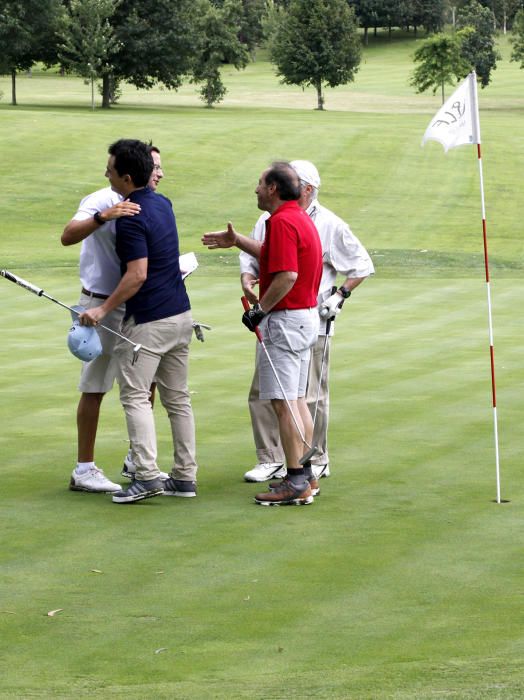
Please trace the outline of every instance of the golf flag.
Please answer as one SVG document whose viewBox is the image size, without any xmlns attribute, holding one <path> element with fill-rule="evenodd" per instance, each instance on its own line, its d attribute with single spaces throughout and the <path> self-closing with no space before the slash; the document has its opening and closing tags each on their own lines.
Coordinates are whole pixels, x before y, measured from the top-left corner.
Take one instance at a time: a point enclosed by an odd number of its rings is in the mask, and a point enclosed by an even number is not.
<svg viewBox="0 0 524 700">
<path fill-rule="evenodd" d="M 479 168 L 485 272 L 487 292 L 491 375 L 496 477 L 497 503 L 508 502 L 501 500 L 500 467 L 496 395 L 494 349 L 491 294 L 488 255 L 486 218 L 480 132 L 480 123 L 478 107 L 476 75 L 473 70 L 439 110 L 425 131 L 422 141 L 422 146 L 430 139 L 438 141 L 443 145 L 445 152 L 457 146 L 471 144 L 477 144 L 477 157 Z"/>
<path fill-rule="evenodd" d="M 474 72 L 471 72 L 436 114 L 430 123 L 424 134 L 421 145 L 423 146 L 427 140 L 435 140 L 441 143 L 446 153 L 450 149 L 461 145 L 474 144 L 480 144 L 480 129 L 478 113 L 476 76 Z"/>
</svg>

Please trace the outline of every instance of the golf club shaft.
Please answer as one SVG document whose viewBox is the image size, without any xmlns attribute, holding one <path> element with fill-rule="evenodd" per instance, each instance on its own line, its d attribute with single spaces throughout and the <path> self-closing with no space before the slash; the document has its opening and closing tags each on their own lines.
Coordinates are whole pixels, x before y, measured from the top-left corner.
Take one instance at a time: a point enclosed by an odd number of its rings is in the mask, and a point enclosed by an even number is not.
<svg viewBox="0 0 524 700">
<path fill-rule="evenodd" d="M 0 270 L 0 275 L 18 285 L 30 291 L 40 297 L 44 297 L 54 303 L 78 315 L 80 312 L 49 295 L 42 290 L 26 280 L 4 269 L 5 270 Z M 105 330 L 115 335 L 136 347 L 136 344 L 128 338 L 113 329 L 99 323 L 98 325 Z"/>
<path fill-rule="evenodd" d="M 261 333 L 257 325 L 255 328 L 255 332 L 260 345 L 264 352 L 279 386 L 296 428 L 304 445 L 311 449 L 311 445 L 306 442 L 304 435 L 299 425 L 296 417 L 282 385 L 276 369 L 265 344 Z M 249 311 L 250 307 L 249 303 L 246 297 L 242 295 L 241 300 L 245 311 Z"/>
<path fill-rule="evenodd" d="M 313 431 L 315 427 L 318 409 L 319 399 L 323 376 L 325 360 L 327 350 L 327 346 L 329 341 L 329 334 L 331 329 L 331 325 L 334 320 L 334 317 L 329 317 L 326 322 L 325 335 L 321 365 L 318 383 L 316 399 L 314 412 L 313 417 Z M 337 290 L 337 286 L 333 286 L 331 290 L 331 295 L 335 294 Z"/>
</svg>

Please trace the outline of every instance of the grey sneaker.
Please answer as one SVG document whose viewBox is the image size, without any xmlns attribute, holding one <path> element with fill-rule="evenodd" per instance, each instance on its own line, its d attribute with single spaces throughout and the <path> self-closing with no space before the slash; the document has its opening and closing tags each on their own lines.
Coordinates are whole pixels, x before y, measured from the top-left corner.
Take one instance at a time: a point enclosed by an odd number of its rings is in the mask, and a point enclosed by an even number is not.
<svg viewBox="0 0 524 700">
<path fill-rule="evenodd" d="M 257 494 L 254 499 L 257 504 L 265 506 L 296 505 L 308 505 L 313 503 L 314 498 L 312 494 L 311 487 L 307 481 L 301 486 L 295 486 L 289 479 L 284 479 L 277 488 L 269 492 Z"/>
<path fill-rule="evenodd" d="M 175 496 L 189 498 L 197 496 L 197 484 L 193 481 L 187 481 L 179 480 L 169 477 L 163 481 L 163 496 Z"/>
<path fill-rule="evenodd" d="M 317 497 L 320 493 L 320 488 L 319 483 L 315 476 L 306 477 L 306 479 L 309 483 L 311 490 L 312 496 Z M 271 482 L 268 487 L 269 491 L 273 491 L 277 489 L 281 486 L 282 482 L 287 479 L 287 475 L 282 481 L 278 482 Z"/>
<path fill-rule="evenodd" d="M 112 501 L 116 503 L 131 503 L 153 497 L 163 493 L 162 481 L 159 479 L 155 479 L 147 481 L 141 481 L 135 479 L 127 489 L 123 489 L 113 494 Z"/>
</svg>

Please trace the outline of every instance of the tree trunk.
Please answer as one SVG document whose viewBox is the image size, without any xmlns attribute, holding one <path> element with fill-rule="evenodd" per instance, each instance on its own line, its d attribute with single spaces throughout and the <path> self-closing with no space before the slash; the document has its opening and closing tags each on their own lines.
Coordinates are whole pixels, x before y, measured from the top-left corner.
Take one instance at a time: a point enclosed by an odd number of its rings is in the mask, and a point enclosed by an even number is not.
<svg viewBox="0 0 524 700">
<path fill-rule="evenodd" d="M 322 84 L 320 80 L 316 82 L 317 98 L 317 109 L 319 110 L 323 110 L 324 108 L 324 98 L 322 94 Z"/>
<path fill-rule="evenodd" d="M 12 97 L 12 101 L 11 103 L 13 106 L 17 106 L 16 91 L 16 71 L 14 68 L 11 72 L 11 77 Z"/>
<path fill-rule="evenodd" d="M 102 108 L 109 109 L 111 105 L 111 90 L 112 82 L 110 74 L 104 74 L 102 80 Z"/>
<path fill-rule="evenodd" d="M 445 90 L 444 81 L 442 81 L 441 84 L 441 90 L 442 100 L 442 104 L 444 104 L 445 100 Z"/>
<path fill-rule="evenodd" d="M 367 46 L 368 46 L 368 29 L 367 25 L 364 29 L 364 45 Z"/>
</svg>

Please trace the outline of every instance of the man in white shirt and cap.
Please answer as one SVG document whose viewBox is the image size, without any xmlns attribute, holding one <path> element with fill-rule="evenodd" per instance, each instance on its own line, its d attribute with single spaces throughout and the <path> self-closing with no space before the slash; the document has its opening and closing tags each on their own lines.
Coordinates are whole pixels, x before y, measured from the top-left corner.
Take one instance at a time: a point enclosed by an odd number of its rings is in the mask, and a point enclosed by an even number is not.
<svg viewBox="0 0 524 700">
<path fill-rule="evenodd" d="M 323 254 L 323 272 L 318 295 L 318 306 L 321 317 L 318 341 L 311 350 L 311 354 L 306 399 L 311 412 L 314 417 L 318 397 L 313 444 L 318 447 L 311 459 L 312 472 L 309 479 L 314 496 L 319 493 L 318 479 L 330 475 L 327 439 L 329 412 L 329 387 L 328 380 L 331 337 L 334 331 L 334 323 L 330 323 L 329 336 L 326 341 L 326 327 L 329 317 L 332 321 L 340 312 L 344 301 L 358 285 L 374 272 L 374 266 L 368 252 L 346 223 L 318 201 L 318 193 L 321 182 L 317 168 L 310 161 L 296 160 L 290 163 L 299 176 L 301 191 L 299 202 L 314 222 L 320 237 Z M 284 455 L 279 437 L 278 425 L 270 402 L 259 399 L 258 382 L 258 372 L 256 367 L 248 399 L 258 463 L 244 475 L 245 480 L 251 482 L 262 482 L 285 476 Z M 245 295 L 252 304 L 258 301 L 255 287 L 258 281 L 258 261 L 247 253 L 240 252 L 241 285 Z M 265 234 L 265 223 L 269 215 L 263 212 L 250 235 L 256 240 L 263 241 Z M 214 247 L 229 247 L 232 239 L 226 232 L 218 232 Z M 342 285 L 332 294 L 338 274 L 344 277 Z M 323 354 L 324 362 L 320 392 L 318 391 Z M 230 223 L 228 229 L 233 230 Z"/>
</svg>

